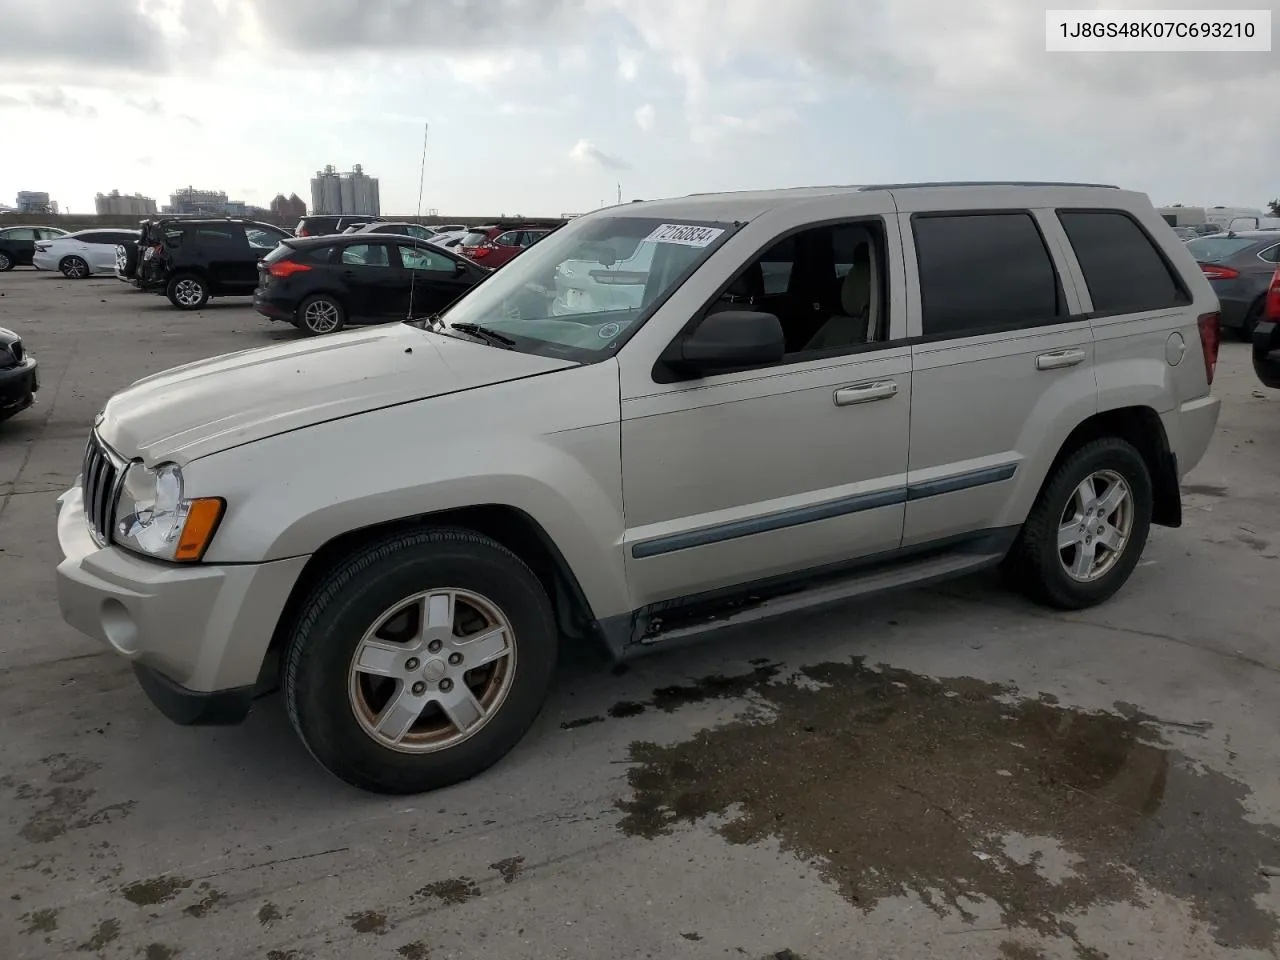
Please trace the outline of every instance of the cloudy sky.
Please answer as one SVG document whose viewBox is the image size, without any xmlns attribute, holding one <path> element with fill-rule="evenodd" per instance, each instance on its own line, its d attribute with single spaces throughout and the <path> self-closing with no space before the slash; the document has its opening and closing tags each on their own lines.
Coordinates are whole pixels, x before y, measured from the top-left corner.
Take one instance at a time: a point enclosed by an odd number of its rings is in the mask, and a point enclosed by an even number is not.
<svg viewBox="0 0 1280 960">
<path fill-rule="evenodd" d="M 942 179 L 1074 179 L 1113 182 L 1147 191 L 1155 201 L 1258 206 L 1280 192 L 1280 54 L 1046 54 L 1044 6 L 1021 0 L 58 0 L 0 0 L 0 202 L 12 203 L 17 189 L 48 190 L 65 209 L 89 211 L 97 191 L 143 192 L 162 200 L 179 185 L 226 190 L 235 198 L 263 205 L 280 190 L 309 198 L 309 177 L 326 163 L 379 175 L 384 214 L 416 210 L 424 122 L 430 122 L 423 208 L 451 214 L 578 212 L 623 199 L 786 185 Z M 1232 0 L 1163 1 L 1158 8 L 1250 7 Z M 1058 9 L 1105 6 L 1056 0 Z"/>
</svg>

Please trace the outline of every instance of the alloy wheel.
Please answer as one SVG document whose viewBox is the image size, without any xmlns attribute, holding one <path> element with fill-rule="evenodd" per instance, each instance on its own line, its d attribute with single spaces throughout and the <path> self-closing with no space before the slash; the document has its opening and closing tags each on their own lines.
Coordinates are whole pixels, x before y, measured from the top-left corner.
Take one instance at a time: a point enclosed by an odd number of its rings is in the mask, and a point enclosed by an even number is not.
<svg viewBox="0 0 1280 960">
<path fill-rule="evenodd" d="M 516 652 L 513 627 L 498 605 L 475 592 L 453 588 L 425 591 L 406 598 L 379 615 L 356 647 L 349 670 L 349 703 L 363 731 L 381 746 L 401 753 L 426 754 L 448 749 L 475 735 L 500 711 L 515 678 Z"/>
<path fill-rule="evenodd" d="M 66 260 L 63 269 L 64 275 L 72 279 L 80 279 L 86 276 L 88 272 L 86 263 L 81 259 L 77 257 L 71 257 Z"/>
<path fill-rule="evenodd" d="M 337 328 L 340 318 L 337 306 L 329 301 L 317 300 L 307 305 L 304 311 L 303 321 L 307 329 L 317 334 L 322 334 L 331 332 Z"/>
<path fill-rule="evenodd" d="M 1133 496 L 1128 483 L 1119 473 L 1111 470 L 1101 470 L 1090 474 L 1073 491 L 1059 523 L 1057 543 L 1060 560 L 1067 575 L 1077 582 L 1095 582 L 1113 568 L 1129 542 L 1134 520 Z"/>
<path fill-rule="evenodd" d="M 175 299 L 184 306 L 191 307 L 198 305 L 201 301 L 203 296 L 203 289 L 199 281 L 192 279 L 183 279 L 178 282 L 175 288 Z"/>
</svg>

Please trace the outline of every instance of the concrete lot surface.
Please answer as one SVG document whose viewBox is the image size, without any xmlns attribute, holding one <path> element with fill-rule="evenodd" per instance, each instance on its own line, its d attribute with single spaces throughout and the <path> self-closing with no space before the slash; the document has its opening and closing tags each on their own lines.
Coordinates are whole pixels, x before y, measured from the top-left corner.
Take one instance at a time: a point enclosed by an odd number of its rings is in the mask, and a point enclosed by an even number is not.
<svg viewBox="0 0 1280 960">
<path fill-rule="evenodd" d="M 1280 476 L 1280 394 L 1256 386 L 1243 344 L 1225 344 L 1215 391 L 1226 403 L 1210 454 L 1185 483 L 1186 525 L 1156 530 L 1136 576 L 1114 601 L 1084 614 L 1050 614 L 1006 593 L 994 578 L 977 578 L 750 630 L 615 670 L 588 651 L 566 653 L 553 699 L 522 746 L 486 775 L 454 789 L 406 800 L 363 795 L 333 780 L 313 763 L 292 733 L 277 696 L 263 698 L 242 728 L 186 729 L 169 724 L 143 697 L 127 664 L 62 624 L 55 602 L 54 496 L 73 481 L 92 417 L 109 394 L 147 373 L 213 354 L 291 339 L 296 333 L 261 319 L 242 301 L 217 301 L 191 315 L 109 279 L 80 282 L 22 271 L 0 275 L 0 325 L 19 330 L 42 365 L 40 404 L 0 428 L 0 958 L 251 958 L 257 960 L 508 958 L 929 958 L 1276 957 L 1280 920 Z"/>
</svg>

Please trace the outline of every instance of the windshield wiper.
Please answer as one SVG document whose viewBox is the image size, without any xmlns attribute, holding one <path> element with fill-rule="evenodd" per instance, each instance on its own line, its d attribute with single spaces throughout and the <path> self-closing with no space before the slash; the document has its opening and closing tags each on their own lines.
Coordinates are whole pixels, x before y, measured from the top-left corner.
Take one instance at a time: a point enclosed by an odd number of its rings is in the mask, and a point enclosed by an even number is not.
<svg viewBox="0 0 1280 960">
<path fill-rule="evenodd" d="M 450 323 L 450 328 L 479 338 L 490 344 L 508 348 L 516 346 L 516 341 L 498 332 L 477 324 L 465 322 Z"/>
</svg>

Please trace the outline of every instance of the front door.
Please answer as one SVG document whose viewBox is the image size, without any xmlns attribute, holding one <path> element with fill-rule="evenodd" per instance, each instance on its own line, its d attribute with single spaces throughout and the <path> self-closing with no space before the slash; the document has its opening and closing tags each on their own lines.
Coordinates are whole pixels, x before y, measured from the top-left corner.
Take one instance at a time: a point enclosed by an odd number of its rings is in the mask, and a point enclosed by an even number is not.
<svg viewBox="0 0 1280 960">
<path fill-rule="evenodd" d="M 474 281 L 467 268 L 444 253 L 423 246 L 415 247 L 405 244 L 397 244 L 400 263 L 409 276 L 409 288 L 396 314 L 401 318 L 430 316 L 441 311 L 473 285 Z"/>
<path fill-rule="evenodd" d="M 733 262 L 728 245 L 702 270 L 723 270 L 724 280 L 692 314 L 694 319 L 719 310 L 758 310 L 778 316 L 788 340 L 788 354 L 781 364 L 690 379 L 670 379 L 644 350 L 622 350 L 622 453 L 626 526 L 624 542 L 629 587 L 635 607 L 890 553 L 901 544 L 913 388 L 909 345 L 905 344 L 905 293 L 897 223 L 889 200 L 882 195 L 835 198 L 818 207 L 790 206 L 766 236 L 755 230 L 758 246 Z M 766 295 L 765 268 L 790 278 L 779 296 Z"/>
<path fill-rule="evenodd" d="M 1019 511 L 1035 493 L 1050 458 L 1069 429 L 1097 411 L 1093 335 L 1062 253 L 1065 237 L 1051 210 L 999 209 L 999 197 L 985 207 L 970 195 L 965 203 L 904 191 L 898 195 L 913 326 L 920 332 L 912 349 L 913 403 L 904 548 L 1021 523 Z"/>
<path fill-rule="evenodd" d="M 405 318 L 408 305 L 408 276 L 401 266 L 394 245 L 378 241 L 341 247 L 339 273 L 348 293 L 346 306 L 350 318 L 370 321 L 380 321 L 395 317 Z"/>
</svg>

